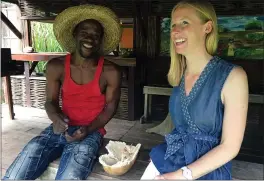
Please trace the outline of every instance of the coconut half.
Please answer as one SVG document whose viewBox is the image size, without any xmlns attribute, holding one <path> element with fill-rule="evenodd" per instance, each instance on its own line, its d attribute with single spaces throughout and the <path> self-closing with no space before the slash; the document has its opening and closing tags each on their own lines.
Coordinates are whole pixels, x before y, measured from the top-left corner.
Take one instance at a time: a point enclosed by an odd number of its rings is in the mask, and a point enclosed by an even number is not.
<svg viewBox="0 0 264 181">
<path fill-rule="evenodd" d="M 131 162 L 135 160 L 138 153 L 140 149 L 141 145 L 139 142 L 136 146 L 130 145 L 128 145 L 124 142 L 116 141 L 112 141 L 110 140 L 106 147 L 108 154 L 101 155 L 99 158 L 99 162 L 104 166 L 119 167 L 130 164 Z"/>
</svg>

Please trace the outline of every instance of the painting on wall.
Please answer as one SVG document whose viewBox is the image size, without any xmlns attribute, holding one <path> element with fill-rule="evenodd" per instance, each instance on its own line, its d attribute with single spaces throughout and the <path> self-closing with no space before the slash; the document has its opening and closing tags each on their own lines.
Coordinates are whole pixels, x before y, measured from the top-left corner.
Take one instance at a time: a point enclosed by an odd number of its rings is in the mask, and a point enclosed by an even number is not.
<svg viewBox="0 0 264 181">
<path fill-rule="evenodd" d="M 264 16 L 227 16 L 218 18 L 219 40 L 218 46 L 217 55 L 221 57 L 230 57 L 244 59 L 264 59 Z M 170 18 L 162 18 L 161 25 L 161 48 L 160 55 L 169 55 L 170 30 Z"/>
</svg>

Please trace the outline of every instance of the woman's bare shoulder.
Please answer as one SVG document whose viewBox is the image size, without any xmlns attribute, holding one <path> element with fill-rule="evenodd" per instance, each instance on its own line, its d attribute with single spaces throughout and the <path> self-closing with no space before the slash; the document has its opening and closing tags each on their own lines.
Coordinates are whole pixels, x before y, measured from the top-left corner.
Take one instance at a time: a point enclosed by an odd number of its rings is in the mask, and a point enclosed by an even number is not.
<svg viewBox="0 0 264 181">
<path fill-rule="evenodd" d="M 242 67 L 236 66 L 235 66 L 230 73 L 224 85 L 223 90 L 222 92 L 225 100 L 228 99 L 237 97 L 238 99 L 240 95 L 240 98 L 247 97 L 248 95 L 248 82 L 247 75 L 245 71 Z"/>
</svg>

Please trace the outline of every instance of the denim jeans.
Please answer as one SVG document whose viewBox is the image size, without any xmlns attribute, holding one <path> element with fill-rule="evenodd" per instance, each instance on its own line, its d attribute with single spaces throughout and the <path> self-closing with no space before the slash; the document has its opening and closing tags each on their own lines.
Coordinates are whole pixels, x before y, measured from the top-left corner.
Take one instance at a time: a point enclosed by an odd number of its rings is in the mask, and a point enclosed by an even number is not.
<svg viewBox="0 0 264 181">
<path fill-rule="evenodd" d="M 49 163 L 60 157 L 61 157 L 56 177 L 55 180 L 59 180 L 68 179 L 66 180 L 76 179 L 81 180 L 86 179 L 91 172 L 95 161 L 102 143 L 103 137 L 101 133 L 97 131 L 90 134 L 82 141 L 68 143 L 65 138 L 64 134 L 54 134 L 52 124 L 48 127 L 37 136 L 32 139 L 23 149 L 8 169 L 3 179 L 29 180 L 33 180 L 38 178 L 47 168 Z M 70 136 L 80 127 L 78 126 L 69 126 L 68 133 Z"/>
</svg>

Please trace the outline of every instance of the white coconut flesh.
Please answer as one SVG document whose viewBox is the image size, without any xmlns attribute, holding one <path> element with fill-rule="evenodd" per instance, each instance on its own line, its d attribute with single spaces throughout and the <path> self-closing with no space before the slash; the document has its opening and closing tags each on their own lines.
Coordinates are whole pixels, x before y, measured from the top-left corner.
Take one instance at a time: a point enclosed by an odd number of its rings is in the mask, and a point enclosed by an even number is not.
<svg viewBox="0 0 264 181">
<path fill-rule="evenodd" d="M 106 147 L 108 154 L 101 155 L 99 158 L 99 162 L 104 166 L 118 167 L 123 166 L 129 164 L 136 159 L 136 157 L 138 153 L 141 146 L 141 144 L 140 143 L 135 146 L 131 145 L 128 145 L 124 142 L 116 141 L 112 141 L 110 140 Z"/>
</svg>

